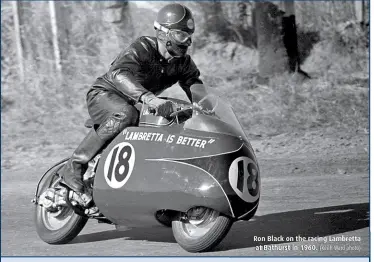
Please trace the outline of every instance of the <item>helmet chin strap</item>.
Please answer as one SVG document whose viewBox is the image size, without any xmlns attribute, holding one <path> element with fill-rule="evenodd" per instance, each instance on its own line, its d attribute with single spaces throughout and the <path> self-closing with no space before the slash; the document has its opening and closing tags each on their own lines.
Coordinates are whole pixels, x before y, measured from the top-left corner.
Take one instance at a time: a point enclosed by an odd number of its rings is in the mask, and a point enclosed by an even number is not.
<svg viewBox="0 0 374 262">
<path fill-rule="evenodd" d="M 183 52 L 183 50 L 175 43 L 174 43 L 170 40 L 169 39 L 166 43 L 166 48 L 168 52 L 172 57 L 177 58 L 183 57 L 186 53 L 187 52 Z M 179 51 L 181 52 L 178 52 Z"/>
</svg>

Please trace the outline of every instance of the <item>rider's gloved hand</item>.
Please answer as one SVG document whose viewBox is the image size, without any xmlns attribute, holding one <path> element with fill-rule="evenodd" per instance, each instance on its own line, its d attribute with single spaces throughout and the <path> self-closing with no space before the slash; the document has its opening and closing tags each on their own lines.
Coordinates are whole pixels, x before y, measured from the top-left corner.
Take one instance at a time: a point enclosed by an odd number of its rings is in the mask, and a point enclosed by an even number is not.
<svg viewBox="0 0 374 262">
<path fill-rule="evenodd" d="M 156 110 L 156 114 L 154 115 L 157 115 L 165 117 L 169 117 L 172 112 L 173 114 L 174 109 L 173 108 L 173 103 L 170 101 L 158 98 L 153 94 L 151 93 L 145 93 L 141 98 L 142 102 L 143 102 L 148 105 L 152 108 Z"/>
</svg>

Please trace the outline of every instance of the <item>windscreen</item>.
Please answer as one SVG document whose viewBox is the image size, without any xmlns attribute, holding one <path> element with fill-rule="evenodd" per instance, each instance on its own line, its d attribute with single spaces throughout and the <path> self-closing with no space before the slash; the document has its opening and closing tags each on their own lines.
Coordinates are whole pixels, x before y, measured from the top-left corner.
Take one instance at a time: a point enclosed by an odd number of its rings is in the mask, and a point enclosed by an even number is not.
<svg viewBox="0 0 374 262">
<path fill-rule="evenodd" d="M 204 114 L 205 116 L 217 119 L 229 125 L 234 131 L 230 135 L 234 135 L 238 134 L 247 140 L 247 136 L 243 130 L 241 125 L 238 120 L 231 105 L 225 100 L 216 94 L 212 90 L 208 90 L 204 85 L 191 85 L 192 100 L 194 107 L 194 113 L 191 120 L 194 121 L 194 116 L 200 114 Z"/>
</svg>

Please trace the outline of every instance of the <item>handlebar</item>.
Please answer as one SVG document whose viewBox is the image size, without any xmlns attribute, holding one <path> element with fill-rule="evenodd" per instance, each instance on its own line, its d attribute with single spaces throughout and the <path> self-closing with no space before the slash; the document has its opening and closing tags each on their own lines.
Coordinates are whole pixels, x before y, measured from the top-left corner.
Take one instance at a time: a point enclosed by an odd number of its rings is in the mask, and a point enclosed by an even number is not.
<svg viewBox="0 0 374 262">
<path fill-rule="evenodd" d="M 167 118 L 173 118 L 178 116 L 178 115 L 183 113 L 192 115 L 192 110 L 193 112 L 192 104 L 191 106 L 181 105 L 175 104 L 174 108 L 175 108 L 174 112 L 170 114 L 171 115 Z M 154 108 L 148 108 L 148 112 L 151 114 L 156 115 L 156 109 Z"/>
<path fill-rule="evenodd" d="M 212 110 L 203 109 L 202 106 L 196 103 L 192 103 L 194 104 L 187 105 L 175 104 L 175 110 L 173 113 L 172 112 L 168 118 L 173 118 L 183 114 L 186 115 L 192 115 L 194 109 L 196 109 L 203 112 L 203 114 L 210 115 L 214 115 L 217 104 L 214 106 Z M 151 114 L 156 115 L 156 109 L 152 108 L 148 108 L 148 112 Z"/>
<path fill-rule="evenodd" d="M 180 109 L 176 111 L 171 114 L 170 113 L 170 117 L 176 117 L 183 113 L 184 114 L 192 115 L 193 110 L 192 107 L 187 107 L 185 108 L 180 108 Z"/>
</svg>

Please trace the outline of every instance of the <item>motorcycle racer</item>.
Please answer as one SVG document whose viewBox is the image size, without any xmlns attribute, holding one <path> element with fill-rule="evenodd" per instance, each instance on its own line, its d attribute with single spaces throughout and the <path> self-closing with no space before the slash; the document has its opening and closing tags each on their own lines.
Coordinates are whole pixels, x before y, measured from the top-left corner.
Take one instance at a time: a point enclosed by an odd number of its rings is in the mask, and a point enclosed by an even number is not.
<svg viewBox="0 0 374 262">
<path fill-rule="evenodd" d="M 171 102 L 156 97 L 161 92 L 178 82 L 191 101 L 190 87 L 194 84 L 203 84 L 200 78 L 200 72 L 187 51 L 192 42 L 192 36 L 195 30 L 195 25 L 192 13 L 186 6 L 173 3 L 165 6 L 158 12 L 154 27 L 156 31 L 156 37 L 143 36 L 134 41 L 130 46 L 123 50 L 111 64 L 108 72 L 97 78 L 87 94 L 86 99 L 89 114 L 94 123 L 93 127 L 76 149 L 69 160 L 59 172 L 64 184 L 76 192 L 84 193 L 83 177 L 87 164 L 105 144 L 109 143 L 114 137 L 127 127 L 137 125 L 139 114 L 134 105 L 139 102 L 147 104 L 156 111 L 156 115 L 167 117 L 173 112 L 173 106 Z"/>
</svg>

